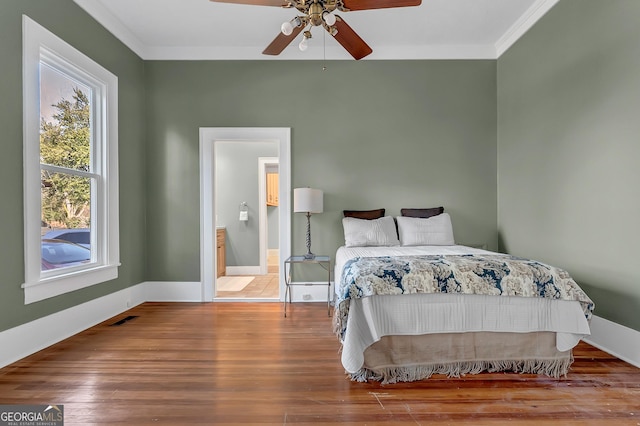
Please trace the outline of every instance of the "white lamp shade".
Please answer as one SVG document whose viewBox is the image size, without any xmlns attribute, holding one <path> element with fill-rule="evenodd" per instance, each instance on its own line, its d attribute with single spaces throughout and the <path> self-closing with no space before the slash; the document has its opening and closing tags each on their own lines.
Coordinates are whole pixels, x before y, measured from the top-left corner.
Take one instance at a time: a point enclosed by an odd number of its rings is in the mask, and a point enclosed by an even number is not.
<svg viewBox="0 0 640 426">
<path fill-rule="evenodd" d="M 323 191 L 318 189 L 306 188 L 294 188 L 294 212 L 299 213 L 297 212 L 322 213 L 323 211 Z"/>
</svg>

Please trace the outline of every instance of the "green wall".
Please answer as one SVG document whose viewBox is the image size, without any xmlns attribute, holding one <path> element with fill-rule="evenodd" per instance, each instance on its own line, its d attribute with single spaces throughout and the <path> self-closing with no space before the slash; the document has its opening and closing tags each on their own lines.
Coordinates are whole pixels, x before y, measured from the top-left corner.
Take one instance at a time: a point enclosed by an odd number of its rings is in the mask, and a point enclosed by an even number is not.
<svg viewBox="0 0 640 426">
<path fill-rule="evenodd" d="M 144 85 L 144 62 L 116 39 L 70 0 L 1 0 L 0 5 L 0 103 L 0 119 L 2 156 L 0 154 L 0 178 L 3 183 L 3 197 L 0 209 L 0 234 L 3 240 L 0 265 L 0 331 L 16 326 L 144 281 L 145 231 L 145 201 L 144 172 L 145 168 Z M 25 306 L 21 285 L 24 281 L 23 203 L 22 134 L 22 14 L 25 14 L 118 76 L 119 82 L 119 157 L 120 179 L 120 252 L 122 265 L 116 280 Z"/>
<path fill-rule="evenodd" d="M 325 190 L 325 214 L 313 216 L 313 251 L 332 255 L 342 241 L 341 210 L 385 207 L 388 214 L 397 215 L 401 207 L 445 206 L 452 215 L 457 242 L 480 244 L 566 267 L 596 302 L 597 315 L 639 330 L 640 287 L 633 243 L 639 239 L 640 200 L 637 193 L 640 122 L 640 32 L 636 17 L 640 15 L 640 3 L 635 0 L 562 0 L 497 61 L 329 61 L 325 72 L 317 61 L 142 61 L 70 0 L 3 0 L 0 4 L 0 124 L 2 128 L 0 174 L 4 186 L 0 228 L 5 245 L 0 258 L 0 331 L 145 281 L 199 281 L 199 243 L 198 128 L 203 127 L 290 127 L 292 131 L 292 186 L 312 186 Z M 121 263 L 118 280 L 25 306 L 20 285 L 24 281 L 23 261 L 21 16 L 23 12 L 119 76 Z M 293 252 L 303 252 L 305 223 L 302 215 L 293 215 Z"/>
<path fill-rule="evenodd" d="M 344 242 L 340 215 L 343 209 L 387 208 L 387 214 L 398 215 L 401 207 L 429 207 L 443 205 L 452 216 L 455 236 L 458 242 L 487 244 L 491 248 L 497 248 L 496 143 L 496 61 L 345 61 L 327 62 L 327 71 L 322 70 L 323 63 L 315 61 L 151 61 L 146 63 L 148 143 L 147 154 L 147 208 L 148 212 L 147 281 L 199 281 L 199 182 L 198 147 L 200 127 L 291 127 L 292 187 L 309 186 L 324 190 L 324 213 L 312 217 L 312 248 L 315 253 L 334 255 L 336 248 Z M 305 215 L 292 215 L 293 253 L 305 253 Z"/>
<path fill-rule="evenodd" d="M 313 217 L 313 251 L 332 255 L 342 242 L 341 209 L 386 207 L 389 215 L 399 214 L 399 208 L 444 205 L 452 215 L 457 239 L 468 243 L 485 243 L 496 249 L 496 61 L 330 61 L 325 72 L 320 62 L 260 61 L 188 61 L 146 62 L 141 60 L 70 0 L 3 0 L 0 4 L 0 90 L 4 101 L 0 106 L 0 124 L 3 129 L 0 171 L 5 186 L 0 225 L 6 248 L 0 258 L 0 330 L 4 330 L 145 281 L 199 281 L 200 264 L 198 153 L 198 128 L 221 126 L 265 127 L 292 127 L 292 186 L 314 186 L 325 190 L 325 213 Z M 25 306 L 20 285 L 23 281 L 22 118 L 21 21 L 23 12 L 119 76 L 120 235 L 122 264 L 117 280 Z M 303 215 L 293 215 L 293 252 L 303 252 L 305 224 Z"/>
<path fill-rule="evenodd" d="M 633 0 L 562 0 L 497 61 L 329 61 L 325 72 L 320 61 L 142 61 L 70 0 L 1 0 L 0 5 L 0 124 L 2 128 L 0 173 L 4 186 L 0 225 L 5 247 L 0 258 L 0 331 L 145 281 L 198 281 L 200 268 L 198 128 L 203 127 L 291 127 L 292 187 L 313 186 L 325 191 L 325 213 L 312 217 L 313 251 L 332 255 L 342 242 L 341 210 L 385 207 L 388 214 L 397 215 L 401 207 L 445 206 L 452 216 L 457 242 L 480 245 L 550 262 L 569 270 L 595 301 L 597 315 L 639 330 L 640 289 L 633 242 L 639 239 L 640 200 L 637 193 L 640 122 L 640 32 L 635 17 L 640 16 L 640 2 Z M 119 76 L 121 264 L 119 279 L 24 307 L 23 301 L 22 116 L 21 19 L 23 12 Z M 293 252 L 304 253 L 304 215 L 293 215 Z"/>
<path fill-rule="evenodd" d="M 540 259 L 567 269 L 595 302 L 597 315 L 640 331 L 640 274 L 637 244 L 640 239 L 640 198 L 639 194 L 640 122 L 640 3 L 636 0 L 562 0 L 498 60 L 498 221 L 502 249 L 514 254 Z"/>
</svg>

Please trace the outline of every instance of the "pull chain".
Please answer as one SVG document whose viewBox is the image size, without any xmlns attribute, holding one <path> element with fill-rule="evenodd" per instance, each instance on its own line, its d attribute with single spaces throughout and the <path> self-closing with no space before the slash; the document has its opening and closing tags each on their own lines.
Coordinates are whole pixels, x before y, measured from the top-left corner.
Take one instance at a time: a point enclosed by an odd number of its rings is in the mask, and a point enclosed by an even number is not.
<svg viewBox="0 0 640 426">
<path fill-rule="evenodd" d="M 322 70 L 325 71 L 327 70 L 326 63 L 326 32 L 327 31 L 323 32 L 323 63 Z"/>
</svg>

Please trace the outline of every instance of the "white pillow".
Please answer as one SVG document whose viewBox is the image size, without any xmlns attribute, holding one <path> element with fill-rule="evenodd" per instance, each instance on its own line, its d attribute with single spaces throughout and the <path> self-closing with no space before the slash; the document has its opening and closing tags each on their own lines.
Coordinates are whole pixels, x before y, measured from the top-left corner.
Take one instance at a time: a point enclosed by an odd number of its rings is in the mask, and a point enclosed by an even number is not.
<svg viewBox="0 0 640 426">
<path fill-rule="evenodd" d="M 345 246 L 349 247 L 366 246 L 399 246 L 394 219 L 390 216 L 386 216 L 381 218 L 372 220 L 354 218 L 352 217 L 346 217 L 342 219 L 345 238 Z"/>
<path fill-rule="evenodd" d="M 400 240 L 402 246 L 439 245 L 455 245 L 451 220 L 448 213 L 443 213 L 436 216 L 425 218 L 419 218 L 399 216 L 396 218 Z"/>
</svg>

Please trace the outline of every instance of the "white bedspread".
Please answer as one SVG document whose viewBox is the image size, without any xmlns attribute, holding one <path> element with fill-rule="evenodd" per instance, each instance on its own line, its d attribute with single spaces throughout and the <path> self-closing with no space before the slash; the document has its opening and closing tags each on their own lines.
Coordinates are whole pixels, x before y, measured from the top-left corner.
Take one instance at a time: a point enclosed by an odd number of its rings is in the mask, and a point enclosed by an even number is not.
<svg viewBox="0 0 640 426">
<path fill-rule="evenodd" d="M 481 331 L 514 332 L 552 331 L 557 333 L 556 346 L 559 351 L 565 351 L 574 347 L 582 337 L 590 335 L 589 326 L 579 302 L 548 299 L 460 294 L 412 294 L 408 295 L 388 295 L 351 299 L 346 332 L 344 337 L 342 353 L 342 364 L 348 373 L 354 373 L 362 368 L 364 361 L 364 350 L 385 335 L 417 335 L 421 334 Z M 420 246 L 416 247 L 340 247 L 336 253 L 335 280 L 340 280 L 344 264 L 353 257 L 436 254 L 478 254 L 491 252 L 464 246 Z"/>
</svg>

